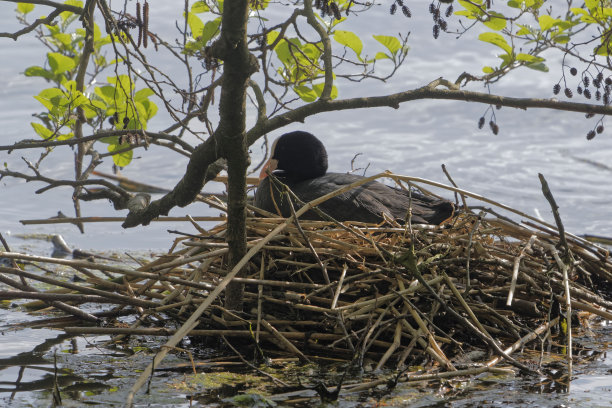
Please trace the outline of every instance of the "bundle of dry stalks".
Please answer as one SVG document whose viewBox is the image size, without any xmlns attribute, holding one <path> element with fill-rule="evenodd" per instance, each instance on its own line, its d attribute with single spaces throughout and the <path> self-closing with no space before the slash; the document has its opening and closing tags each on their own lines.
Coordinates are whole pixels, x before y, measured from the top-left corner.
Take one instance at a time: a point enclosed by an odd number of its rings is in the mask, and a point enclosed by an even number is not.
<svg viewBox="0 0 612 408">
<path fill-rule="evenodd" d="M 485 209 L 477 214 L 466 207 L 441 226 L 398 224 L 392 221 L 379 225 L 257 217 L 247 218 L 249 254 L 231 271 L 226 263 L 225 222 L 196 236 L 178 238 L 169 253 L 136 269 L 88 261 L 58 260 L 3 252 L 2 257 L 29 262 L 67 265 L 86 280 L 82 283 L 68 283 L 13 267 L 0 267 L 2 282 L 19 290 L 0 292 L 0 298 L 37 298 L 80 319 L 99 322 L 103 318 L 131 314 L 138 317 L 130 327 L 64 327 L 67 332 L 125 335 L 174 335 L 168 344 L 172 346 L 185 335 L 238 339 L 242 345 L 256 345 L 266 355 L 293 355 L 304 361 L 327 357 L 378 367 L 402 369 L 417 364 L 438 372 L 470 373 L 462 369 L 478 364 L 477 372 L 488 369 L 502 360 L 525 371 L 533 370 L 511 357 L 512 352 L 531 343 L 535 349 L 547 341 L 571 346 L 571 331 L 552 335 L 573 309 L 612 320 L 612 263 L 608 251 L 579 237 L 565 233 L 559 223 L 557 228 L 475 194 L 413 178 L 385 174 L 379 175 L 410 182 L 420 181 L 473 197 L 523 216 L 527 220 L 519 224 Z M 231 280 L 244 283 L 243 312 L 224 310 L 221 293 Z M 118 304 L 113 310 L 93 315 L 78 306 L 90 302 Z M 41 281 L 52 288 L 45 291 L 34 289 L 25 279 Z M 184 325 L 178 330 L 168 329 L 167 319 Z M 18 275 L 22 281 L 7 278 L 7 274 Z M 163 327 L 150 326 L 152 321 L 163 322 Z M 571 353 L 567 354 L 571 373 Z"/>
</svg>

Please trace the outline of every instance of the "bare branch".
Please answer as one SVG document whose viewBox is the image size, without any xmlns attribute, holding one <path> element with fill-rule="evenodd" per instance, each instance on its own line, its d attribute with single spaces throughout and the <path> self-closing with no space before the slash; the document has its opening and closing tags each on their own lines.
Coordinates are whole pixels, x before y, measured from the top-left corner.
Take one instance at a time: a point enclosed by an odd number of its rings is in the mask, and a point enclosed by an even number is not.
<svg viewBox="0 0 612 408">
<path fill-rule="evenodd" d="M 61 14 L 62 10 L 53 10 L 47 17 L 43 18 L 36 19 L 33 23 L 14 33 L 0 33 L 0 37 L 7 37 L 12 39 L 16 41 L 21 35 L 24 35 L 34 30 L 42 24 L 48 25 L 52 23 L 55 18 L 60 14 Z"/>
</svg>

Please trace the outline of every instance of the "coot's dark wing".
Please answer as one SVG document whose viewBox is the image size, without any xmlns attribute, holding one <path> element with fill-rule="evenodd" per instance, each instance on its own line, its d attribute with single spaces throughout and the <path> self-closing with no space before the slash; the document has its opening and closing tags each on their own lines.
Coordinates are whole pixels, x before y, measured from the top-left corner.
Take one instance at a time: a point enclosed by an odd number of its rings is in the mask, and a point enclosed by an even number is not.
<svg viewBox="0 0 612 408">
<path fill-rule="evenodd" d="M 409 206 L 412 206 L 412 222 L 438 224 L 451 216 L 453 212 L 453 205 L 446 201 L 434 199 L 412 191 L 412 202 L 407 192 L 390 187 L 378 182 L 369 182 L 332 198 L 321 204 L 319 208 L 332 217 L 340 221 L 352 220 L 373 223 L 377 223 L 383 220 L 383 213 L 388 217 L 396 219 L 401 222 L 405 220 Z M 356 175 L 337 173 L 329 173 L 321 177 L 293 183 L 287 180 L 283 180 L 302 201 L 308 202 L 364 178 Z M 281 195 L 276 190 L 273 197 L 270 191 L 270 182 L 267 178 L 262 180 L 255 195 L 254 206 L 277 214 L 274 200 L 284 217 L 291 215 L 286 195 Z M 316 213 L 310 211 L 302 217 L 308 219 L 321 219 Z M 295 208 L 300 207 L 294 203 Z"/>
</svg>

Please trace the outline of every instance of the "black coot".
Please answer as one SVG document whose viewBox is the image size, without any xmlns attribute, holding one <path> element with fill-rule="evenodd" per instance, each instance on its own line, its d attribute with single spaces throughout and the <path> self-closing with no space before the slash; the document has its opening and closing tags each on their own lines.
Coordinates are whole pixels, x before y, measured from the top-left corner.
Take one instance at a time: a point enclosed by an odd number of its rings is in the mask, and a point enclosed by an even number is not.
<svg viewBox="0 0 612 408">
<path fill-rule="evenodd" d="M 286 185 L 305 203 L 364 178 L 357 175 L 338 173 L 326 173 L 328 167 L 326 150 L 322 142 L 313 135 L 302 131 L 295 131 L 283 135 L 276 140 L 272 147 L 271 158 L 262 172 L 260 178 L 260 183 L 255 195 L 254 206 L 276 214 L 275 201 L 283 217 L 291 216 L 290 207 L 287 202 L 287 195 L 282 195 L 266 175 L 270 172 Z M 383 213 L 388 217 L 402 222 L 406 219 L 408 208 L 412 205 L 412 223 L 420 223 L 439 224 L 450 217 L 453 213 L 454 208 L 452 203 L 423 195 L 413 190 L 411 203 L 408 191 L 393 188 L 379 182 L 372 181 L 330 199 L 319 205 L 320 209 L 338 221 L 357 221 L 375 223 L 383 221 Z M 315 212 L 309 211 L 301 217 L 307 219 L 321 219 Z M 294 203 L 295 210 L 300 207 Z"/>
</svg>

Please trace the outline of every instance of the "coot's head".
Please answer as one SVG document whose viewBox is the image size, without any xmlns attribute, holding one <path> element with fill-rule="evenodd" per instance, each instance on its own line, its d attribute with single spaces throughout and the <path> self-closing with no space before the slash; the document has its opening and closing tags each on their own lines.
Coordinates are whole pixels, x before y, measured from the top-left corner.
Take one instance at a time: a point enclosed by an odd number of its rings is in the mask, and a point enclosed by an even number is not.
<svg viewBox="0 0 612 408">
<path fill-rule="evenodd" d="M 275 141 L 272 147 L 270 163 L 267 171 L 278 170 L 282 171 L 282 176 L 293 181 L 300 181 L 324 176 L 328 167 L 327 154 L 323 143 L 313 135 L 307 132 L 301 131 L 296 131 L 284 134 Z M 263 170 L 262 174 L 263 176 L 266 169 Z"/>
</svg>

